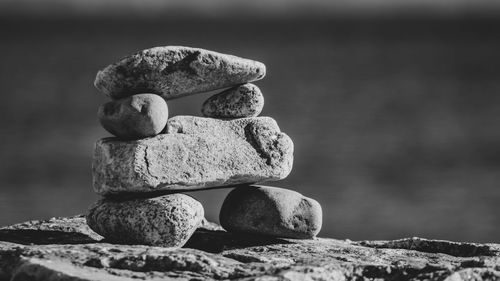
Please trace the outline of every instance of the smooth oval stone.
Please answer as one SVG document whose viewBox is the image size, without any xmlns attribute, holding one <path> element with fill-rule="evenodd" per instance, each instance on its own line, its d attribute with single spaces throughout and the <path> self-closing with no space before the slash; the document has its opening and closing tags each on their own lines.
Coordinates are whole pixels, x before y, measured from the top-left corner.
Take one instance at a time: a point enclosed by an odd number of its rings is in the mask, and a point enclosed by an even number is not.
<svg viewBox="0 0 500 281">
<path fill-rule="evenodd" d="M 251 185 L 236 188 L 230 192 L 224 201 L 219 215 L 220 223 L 224 229 L 230 232 L 254 234 L 266 235 L 278 237 L 305 239 L 313 238 L 319 233 L 322 223 L 322 209 L 318 202 L 299 193 L 291 190 L 275 187 Z"/>
<path fill-rule="evenodd" d="M 86 217 L 87 223 L 92 230 L 111 241 L 129 244 L 141 244 L 168 247 L 179 247 L 183 246 L 202 222 L 204 215 L 204 210 L 200 202 L 184 194 L 171 194 L 158 197 L 129 200 L 103 199 L 99 201 L 90 208 Z"/>
<path fill-rule="evenodd" d="M 97 74 L 94 84 L 97 89 L 115 99 L 124 97 L 143 92 L 150 92 L 160 95 L 167 100 L 193 94 L 230 87 L 240 84 L 262 79 L 266 73 L 266 68 L 263 63 L 235 56 L 202 49 L 182 46 L 164 46 L 142 50 L 102 69 Z"/>
<path fill-rule="evenodd" d="M 260 90 L 256 85 L 249 83 L 231 88 L 218 94 L 212 96 L 203 103 L 201 111 L 205 117 L 222 118 L 233 118 L 254 117 L 260 114 L 264 105 L 264 98 Z"/>
<path fill-rule="evenodd" d="M 168 108 L 165 100 L 159 96 L 154 94 L 138 94 L 127 98 L 111 101 L 100 106 L 98 110 L 98 118 L 103 127 L 110 133 L 122 139 L 136 139 L 154 136 L 160 133 L 164 128 L 168 119 Z"/>
</svg>

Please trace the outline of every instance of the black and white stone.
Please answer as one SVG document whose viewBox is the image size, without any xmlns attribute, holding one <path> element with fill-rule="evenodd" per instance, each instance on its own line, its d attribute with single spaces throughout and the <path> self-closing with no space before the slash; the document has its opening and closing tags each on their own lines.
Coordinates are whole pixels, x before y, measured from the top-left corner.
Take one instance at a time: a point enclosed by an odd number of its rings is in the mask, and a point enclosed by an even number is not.
<svg viewBox="0 0 500 281">
<path fill-rule="evenodd" d="M 262 93 L 256 85 L 249 83 L 248 83 L 234 87 L 212 96 L 204 102 L 201 109 L 203 116 L 215 118 L 231 118 L 254 117 L 260 114 L 264 105 L 264 98 Z"/>
<path fill-rule="evenodd" d="M 259 186 L 245 186 L 236 188 L 229 193 L 224 201 L 219 216 L 221 225 L 229 232 L 256 234 L 299 239 L 307 239 L 315 237 L 320 231 L 322 224 L 322 209 L 320 205 L 316 200 L 306 197 L 299 193 L 288 189 L 266 186 Z"/>
<path fill-rule="evenodd" d="M 99 201 L 90 208 L 86 217 L 87 222 L 91 229 L 104 237 L 109 241 L 128 244 L 138 244 L 169 247 L 179 247 L 183 246 L 202 222 L 204 218 L 204 210 L 201 203 L 189 196 L 182 194 L 172 194 L 159 197 L 127 200 L 119 200 L 103 199 Z"/>
<path fill-rule="evenodd" d="M 114 138 L 101 139 L 96 143 L 93 162 L 93 184 L 95 192 L 101 195 L 114 195 L 130 193 L 167 192 L 185 190 L 192 190 L 278 180 L 285 178 L 291 171 L 293 163 L 293 142 L 285 133 L 281 132 L 275 120 L 269 117 L 257 117 L 226 120 L 188 116 L 178 116 L 168 119 L 166 133 L 150 138 L 132 141 L 125 141 Z"/>
<path fill-rule="evenodd" d="M 115 99 L 145 92 L 149 92 L 157 94 L 168 100 L 173 98 L 230 87 L 236 85 L 261 79 L 265 76 L 266 70 L 264 63 L 203 49 L 179 46 L 165 46 L 146 49 L 124 58 L 98 72 L 94 84 L 97 89 Z"/>
<path fill-rule="evenodd" d="M 500 279 L 500 245 L 430 240 L 416 237 L 389 241 L 357 241 L 320 238 L 303 240 L 289 239 L 279 239 L 253 235 L 239 235 L 218 230 L 198 229 L 183 248 L 168 248 L 137 245 L 109 244 L 88 228 L 83 217 L 72 218 L 55 218 L 48 221 L 32 221 L 0 228 L 0 280 L 72 281 L 193 280 L 333 280 L 390 280 L 413 281 L 483 281 Z"/>
<path fill-rule="evenodd" d="M 101 124 L 107 131 L 121 139 L 136 139 L 149 137 L 157 135 L 164 129 L 168 119 L 168 108 L 164 99 L 158 95 L 152 94 L 139 94 L 125 98 L 108 102 L 99 107 L 98 112 L 98 117 Z"/>
</svg>

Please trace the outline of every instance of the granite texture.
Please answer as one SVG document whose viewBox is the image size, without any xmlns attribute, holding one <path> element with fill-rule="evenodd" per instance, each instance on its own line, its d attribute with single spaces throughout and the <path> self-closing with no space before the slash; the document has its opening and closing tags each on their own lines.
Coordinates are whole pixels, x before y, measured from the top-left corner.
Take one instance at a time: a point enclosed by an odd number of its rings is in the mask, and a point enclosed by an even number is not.
<svg viewBox="0 0 500 281">
<path fill-rule="evenodd" d="M 113 195 L 131 193 L 163 192 L 200 189 L 277 180 L 285 178 L 291 172 L 293 160 L 293 143 L 287 135 L 281 132 L 275 121 L 268 117 L 260 117 L 225 120 L 188 116 L 175 116 L 167 122 L 166 134 L 161 134 L 156 137 L 134 141 L 124 141 L 113 138 L 102 139 L 96 142 L 93 163 L 93 185 L 96 192 L 101 195 Z"/>
<path fill-rule="evenodd" d="M 265 65 L 259 62 L 234 56 L 197 48 L 178 46 L 165 46 L 146 49 L 124 58 L 115 63 L 108 66 L 98 72 L 94 84 L 97 89 L 115 99 L 146 92 L 150 92 L 160 95 L 166 99 L 170 99 L 192 94 L 225 88 L 244 83 L 261 79 L 265 76 L 266 70 Z"/>
<path fill-rule="evenodd" d="M 224 229 L 231 232 L 255 234 L 301 239 L 307 239 L 315 237 L 320 231 L 322 223 L 322 210 L 320 205 L 316 200 L 306 197 L 299 193 L 288 189 L 266 186 L 253 186 L 244 186 L 233 189 L 227 196 L 224 201 L 220 211 L 220 222 Z"/>
<path fill-rule="evenodd" d="M 122 139 L 136 139 L 154 136 L 158 134 L 164 129 L 168 119 L 168 106 L 164 99 L 155 94 L 138 94 L 130 97 L 108 102 L 100 106 L 98 110 L 98 117 L 101 124 L 108 132 Z"/>
<path fill-rule="evenodd" d="M 170 248 L 136 245 L 124 245 L 112 244 L 100 239 L 83 241 L 79 244 L 69 244 L 57 241 L 58 233 L 62 228 L 68 236 L 92 236 L 82 217 L 53 219 L 49 222 L 31 222 L 0 229 L 0 280 L 62 281 L 85 280 L 289 280 L 388 280 L 415 281 L 425 280 L 446 281 L 500 280 L 500 245 L 456 242 L 415 238 L 387 241 L 356 241 L 319 238 L 308 240 L 278 239 L 253 235 L 245 236 L 209 229 L 198 229 L 184 248 Z M 29 236 L 23 244 L 13 242 L 9 239 L 37 228 L 38 233 L 47 240 L 30 243 Z"/>
<path fill-rule="evenodd" d="M 233 118 L 254 117 L 260 114 L 264 106 L 264 97 L 261 91 L 256 85 L 249 83 L 240 85 L 221 92 L 210 97 L 203 103 L 201 111 L 204 117 L 221 118 Z"/>
<path fill-rule="evenodd" d="M 118 200 L 104 199 L 100 200 L 91 207 L 86 217 L 88 225 L 97 233 L 106 238 L 107 240 L 119 243 L 139 244 L 170 247 L 179 247 L 183 246 L 202 222 L 204 215 L 204 210 L 202 204 L 191 197 L 184 194 L 171 194 L 158 197 L 126 200 Z"/>
</svg>

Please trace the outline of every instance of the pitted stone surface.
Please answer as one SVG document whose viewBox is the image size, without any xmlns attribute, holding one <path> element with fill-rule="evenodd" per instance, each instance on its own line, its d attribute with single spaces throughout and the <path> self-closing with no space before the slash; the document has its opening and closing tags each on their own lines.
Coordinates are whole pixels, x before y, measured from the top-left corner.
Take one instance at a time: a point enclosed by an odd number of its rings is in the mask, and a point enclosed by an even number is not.
<svg viewBox="0 0 500 281">
<path fill-rule="evenodd" d="M 53 218 L 46 220 L 37 220 L 29 221 L 0 228 L 0 241 L 8 241 L 23 244 L 27 244 L 31 243 L 42 244 L 60 243 L 69 244 L 87 243 L 101 241 L 103 237 L 91 230 L 86 223 L 85 215 L 79 215 L 72 217 L 67 217 Z"/>
<path fill-rule="evenodd" d="M 218 94 L 212 96 L 205 101 L 202 106 L 202 114 L 207 117 L 220 118 L 233 118 L 254 117 L 260 114 L 264 105 L 264 98 L 260 90 L 256 85 L 249 83 L 231 88 Z"/>
<path fill-rule="evenodd" d="M 196 231 L 185 248 L 172 248 L 104 243 L 96 240 L 81 244 L 63 244 L 51 238 L 52 244 L 41 245 L 37 243 L 26 245 L 0 241 L 0 280 L 42 280 L 46 281 L 101 280 L 278 280 L 383 280 L 418 281 L 422 280 L 441 281 L 465 281 L 500 280 L 500 244 L 481 244 L 410 238 L 392 241 L 371 241 L 355 242 L 344 240 L 317 238 L 309 240 L 275 239 L 253 235 L 245 236 L 205 229 Z M 45 222 L 29 222 L 1 229 L 9 229 L 9 237 L 14 237 L 23 230 L 37 228 L 48 238 L 55 230 L 63 228 L 61 224 L 68 223 L 75 232 L 67 232 L 79 237 L 85 233 L 85 222 L 78 218 L 62 218 Z"/>
<path fill-rule="evenodd" d="M 161 192 L 200 189 L 277 180 L 285 178 L 291 172 L 293 160 L 293 143 L 287 135 L 281 132 L 275 121 L 268 117 L 260 117 L 225 120 L 188 116 L 175 116 L 167 122 L 167 133 L 151 138 L 134 141 L 122 141 L 115 138 L 102 139 L 96 143 L 93 164 L 93 180 L 94 190 L 100 195 L 112 195 L 122 193 Z"/>
<path fill-rule="evenodd" d="M 220 211 L 220 222 L 224 229 L 231 232 L 254 234 L 267 235 L 277 237 L 284 237 L 300 239 L 306 239 L 315 237 L 320 231 L 322 223 L 322 210 L 320 205 L 316 200 L 306 197 L 299 193 L 288 189 L 266 186 L 244 186 L 233 189 L 227 196 Z"/>
<path fill-rule="evenodd" d="M 150 92 L 160 95 L 166 99 L 170 99 L 192 94 L 230 87 L 236 85 L 261 79 L 265 76 L 266 70 L 265 65 L 259 62 L 234 56 L 196 48 L 177 46 L 165 46 L 146 49 L 124 58 L 98 72 L 94 84 L 96 88 L 113 98 L 121 98 L 139 93 Z"/>
<path fill-rule="evenodd" d="M 123 139 L 136 139 L 154 136 L 160 133 L 165 127 L 168 117 L 168 108 L 165 100 L 157 95 L 151 94 L 138 94 L 127 98 L 111 101 L 100 106 L 98 110 L 98 117 L 101 124 L 107 131 L 116 136 Z"/>
<path fill-rule="evenodd" d="M 156 246 L 173 247 L 179 247 L 183 246 L 202 222 L 204 215 L 203 205 L 193 198 L 183 194 L 172 194 L 159 197 L 152 198 L 125 200 L 119 200 L 103 199 L 99 201 L 90 208 L 86 217 L 88 225 L 95 231 L 110 241 L 122 243 L 152 245 Z"/>
</svg>

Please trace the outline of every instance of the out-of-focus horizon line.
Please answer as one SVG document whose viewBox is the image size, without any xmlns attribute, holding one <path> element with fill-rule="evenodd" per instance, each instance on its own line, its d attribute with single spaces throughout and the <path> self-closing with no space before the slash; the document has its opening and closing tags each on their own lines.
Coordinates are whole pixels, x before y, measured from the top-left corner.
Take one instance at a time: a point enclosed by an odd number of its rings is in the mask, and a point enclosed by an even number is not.
<svg viewBox="0 0 500 281">
<path fill-rule="evenodd" d="M 210 18 L 247 18 L 251 17 L 264 18 L 313 17 L 378 17 L 425 16 L 450 17 L 473 16 L 496 16 L 500 14 L 500 1 L 488 0 L 467 1 L 461 0 L 454 1 L 450 0 L 439 1 L 425 0 L 414 0 L 402 2 L 395 0 L 381 0 L 377 1 L 361 0 L 346 1 L 342 0 L 331 1 L 327 0 L 297 0 L 283 1 L 279 0 L 269 1 L 262 0 L 250 1 L 234 0 L 229 3 L 221 0 L 209 1 L 198 0 L 184 1 L 180 0 L 170 1 L 148 0 L 113 0 L 109 1 L 89 0 L 48 0 L 41 2 L 33 0 L 0 0 L 0 17 L 71 18 L 113 17 L 124 18 L 142 18 L 146 19 L 191 17 Z"/>
</svg>

